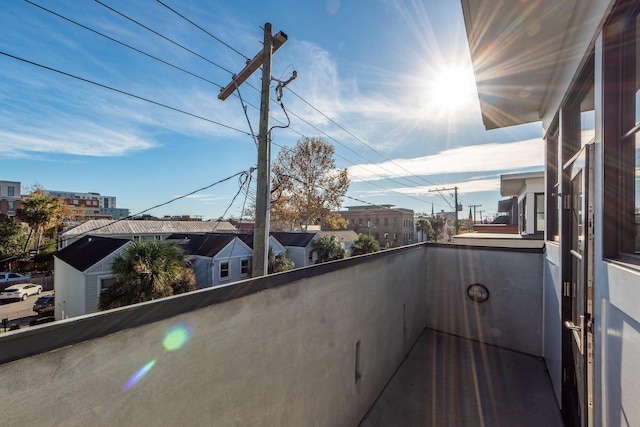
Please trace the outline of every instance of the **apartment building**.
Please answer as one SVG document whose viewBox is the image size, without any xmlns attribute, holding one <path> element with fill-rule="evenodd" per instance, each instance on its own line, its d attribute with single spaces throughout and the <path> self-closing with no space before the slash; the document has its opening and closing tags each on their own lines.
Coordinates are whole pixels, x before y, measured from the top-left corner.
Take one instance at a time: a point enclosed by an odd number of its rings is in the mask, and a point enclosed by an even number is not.
<svg viewBox="0 0 640 427">
<path fill-rule="evenodd" d="M 381 248 L 386 247 L 394 247 L 404 245 L 415 242 L 414 229 L 414 214 L 413 210 L 402 208 L 396 208 L 392 205 L 382 205 L 378 206 L 357 206 L 347 207 L 347 211 L 340 211 L 339 214 L 345 218 L 349 223 L 349 228 L 360 234 L 365 234 L 373 236 L 380 244 Z"/>
<path fill-rule="evenodd" d="M 21 207 L 21 183 L 13 181 L 0 181 L 0 214 L 12 217 L 16 215 L 16 210 Z"/>
</svg>

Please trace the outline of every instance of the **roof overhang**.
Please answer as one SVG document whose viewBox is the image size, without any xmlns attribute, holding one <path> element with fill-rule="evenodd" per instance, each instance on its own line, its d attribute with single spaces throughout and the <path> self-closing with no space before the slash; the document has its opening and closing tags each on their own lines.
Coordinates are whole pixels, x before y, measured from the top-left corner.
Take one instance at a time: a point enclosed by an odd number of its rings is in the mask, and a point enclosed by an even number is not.
<svg viewBox="0 0 640 427">
<path fill-rule="evenodd" d="M 501 175 L 500 180 L 500 193 L 502 197 L 518 196 L 522 193 L 526 186 L 528 181 L 536 179 L 543 183 L 544 179 L 544 171 L 537 171 L 535 172 L 531 172 Z"/>
<path fill-rule="evenodd" d="M 563 0 L 461 0 L 467 34 L 484 124 L 487 130 L 541 120 L 550 89 L 554 91 L 553 76 L 573 52 L 567 46 L 568 35 L 575 27 L 572 23 L 589 1 Z"/>
</svg>

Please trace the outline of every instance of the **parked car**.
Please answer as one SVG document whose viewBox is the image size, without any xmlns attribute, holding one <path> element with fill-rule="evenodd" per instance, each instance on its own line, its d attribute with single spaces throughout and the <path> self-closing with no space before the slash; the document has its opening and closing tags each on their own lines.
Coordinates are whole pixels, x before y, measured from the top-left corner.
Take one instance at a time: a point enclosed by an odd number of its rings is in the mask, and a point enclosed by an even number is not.
<svg viewBox="0 0 640 427">
<path fill-rule="evenodd" d="M 13 301 L 22 300 L 22 301 L 26 300 L 28 296 L 40 294 L 42 291 L 42 286 L 31 283 L 22 283 L 20 284 L 15 284 L 8 287 L 1 292 L 0 293 L 0 302 Z"/>
<path fill-rule="evenodd" d="M 23 282 L 31 278 L 31 276 L 27 275 L 23 275 L 18 273 L 8 272 L 0 272 L 0 284 L 2 284 L 14 282 Z"/>
<path fill-rule="evenodd" d="M 47 308 L 54 307 L 55 303 L 55 295 L 51 294 L 53 295 L 47 295 L 39 297 L 36 301 L 33 306 L 33 310 L 37 313 L 39 313 L 43 310 Z"/>
</svg>

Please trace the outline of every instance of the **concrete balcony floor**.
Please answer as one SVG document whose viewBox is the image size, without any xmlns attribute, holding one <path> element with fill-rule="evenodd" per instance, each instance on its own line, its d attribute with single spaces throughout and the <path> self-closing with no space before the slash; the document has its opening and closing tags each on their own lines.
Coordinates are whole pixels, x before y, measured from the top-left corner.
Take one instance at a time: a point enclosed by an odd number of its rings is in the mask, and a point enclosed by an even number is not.
<svg viewBox="0 0 640 427">
<path fill-rule="evenodd" d="M 503 349 L 431 330 L 426 329 L 361 423 L 359 427 L 396 426 L 541 426 L 549 427 L 563 425 L 560 411 L 553 392 L 552 385 L 543 360 L 521 353 Z"/>
</svg>

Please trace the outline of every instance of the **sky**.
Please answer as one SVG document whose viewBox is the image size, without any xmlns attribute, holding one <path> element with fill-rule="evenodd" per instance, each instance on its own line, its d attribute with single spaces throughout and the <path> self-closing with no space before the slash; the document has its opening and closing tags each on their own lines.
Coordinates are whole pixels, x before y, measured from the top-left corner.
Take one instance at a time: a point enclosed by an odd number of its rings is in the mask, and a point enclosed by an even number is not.
<svg viewBox="0 0 640 427">
<path fill-rule="evenodd" d="M 271 103 L 271 126 L 284 126 L 272 130 L 272 160 L 281 149 L 291 148 L 302 136 L 322 138 L 334 145 L 336 166 L 349 169 L 351 184 L 342 206 L 389 204 L 418 212 L 453 211 L 453 191 L 433 191 L 457 186 L 465 217 L 473 204 L 484 217 L 497 214 L 500 174 L 543 170 L 542 128 L 540 122 L 486 132 L 482 123 L 460 3 L 453 0 L 316 0 L 312 1 L 126 0 L 12 0 L 3 2 L 0 18 L 0 180 L 21 181 L 23 194 L 37 185 L 50 190 L 98 193 L 117 197 L 117 207 L 156 215 L 193 215 L 205 219 L 239 217 L 252 200 L 241 188 L 255 187 L 256 172 L 243 176 L 258 162 L 254 135 L 258 135 L 261 75 L 257 70 L 228 100 L 218 100 L 218 92 L 262 49 L 264 23 L 271 22 L 274 34 L 282 30 L 289 39 L 273 56 L 272 77 L 285 82 L 295 70 L 298 77 L 287 85 L 281 98 L 289 119 L 276 101 Z"/>
</svg>

